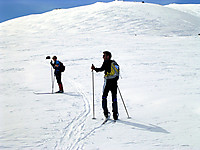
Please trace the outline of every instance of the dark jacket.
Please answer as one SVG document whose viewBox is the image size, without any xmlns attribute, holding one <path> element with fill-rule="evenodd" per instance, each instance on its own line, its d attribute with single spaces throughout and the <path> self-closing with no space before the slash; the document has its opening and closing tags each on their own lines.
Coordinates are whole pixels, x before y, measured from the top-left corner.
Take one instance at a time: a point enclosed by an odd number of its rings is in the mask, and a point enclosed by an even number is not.
<svg viewBox="0 0 200 150">
<path fill-rule="evenodd" d="M 60 63 L 57 59 L 53 64 L 51 61 L 51 64 L 55 70 L 54 74 L 56 75 L 61 73 L 60 68 Z M 54 66 L 57 65 L 58 65 L 58 67 Z"/>
<path fill-rule="evenodd" d="M 97 68 L 93 69 L 97 72 L 105 71 L 104 72 L 104 73 L 106 76 L 108 72 L 109 74 L 111 71 L 111 63 L 114 61 L 110 60 L 104 60 L 104 61 L 101 67 L 99 68 Z M 114 79 L 118 80 L 120 78 L 118 77 L 114 78 Z"/>
<path fill-rule="evenodd" d="M 101 68 L 95 68 L 94 70 L 97 72 L 104 71 L 105 76 L 107 73 L 111 72 L 111 66 L 112 60 L 105 60 L 102 65 Z"/>
</svg>

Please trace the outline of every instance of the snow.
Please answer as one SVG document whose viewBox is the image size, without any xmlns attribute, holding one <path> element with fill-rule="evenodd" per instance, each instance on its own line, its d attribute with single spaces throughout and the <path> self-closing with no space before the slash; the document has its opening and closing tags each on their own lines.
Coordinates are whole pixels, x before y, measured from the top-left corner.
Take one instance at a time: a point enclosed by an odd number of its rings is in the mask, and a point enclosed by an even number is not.
<svg viewBox="0 0 200 150">
<path fill-rule="evenodd" d="M 200 88 L 199 84 L 200 78 L 200 64 L 199 60 L 200 54 L 199 50 L 200 44 L 199 40 L 200 26 L 199 10 L 191 7 L 199 8 L 199 5 L 184 5 L 179 5 L 175 8 L 170 5 L 166 6 L 144 3 L 115 1 L 110 3 L 96 3 L 91 5 L 74 8 L 54 10 L 43 14 L 31 15 L 0 23 L 0 104 L 0 149 L 103 149 L 127 150 L 134 149 L 147 150 L 151 149 L 160 150 L 200 150 L 200 126 Z M 103 61 L 102 57 L 104 49 L 112 52 L 114 58 L 121 67 L 121 77 L 119 81 L 119 86 L 131 119 L 128 118 L 118 93 L 119 119 L 116 123 L 109 121 L 104 125 L 100 125 L 103 121 L 103 115 L 101 105 L 101 98 L 103 82 L 103 73 L 95 73 L 95 114 L 96 120 L 92 120 L 92 74 L 90 69 L 91 63 L 100 68 Z M 51 92 L 51 71 L 49 60 L 45 60 L 48 55 L 55 56 L 66 65 L 66 70 L 62 76 L 65 94 L 45 94 L 37 95 L 33 92 Z M 109 94 L 108 101 L 109 110 L 111 111 L 111 97 Z M 58 90 L 56 82 L 54 91 Z"/>
<path fill-rule="evenodd" d="M 177 4 L 171 4 L 169 5 L 165 6 L 171 8 L 187 13 L 198 17 L 200 17 L 200 4 L 181 4 L 183 5 Z"/>
</svg>

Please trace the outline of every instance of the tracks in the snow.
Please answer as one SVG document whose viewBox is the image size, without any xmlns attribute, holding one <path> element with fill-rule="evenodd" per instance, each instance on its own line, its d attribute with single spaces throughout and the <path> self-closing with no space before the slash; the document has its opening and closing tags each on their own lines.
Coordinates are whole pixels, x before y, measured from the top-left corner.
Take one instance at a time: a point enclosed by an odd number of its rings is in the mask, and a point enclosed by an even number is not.
<svg viewBox="0 0 200 150">
<path fill-rule="evenodd" d="M 71 86 L 75 87 L 78 92 L 82 97 L 84 105 L 84 108 L 82 112 L 78 115 L 69 123 L 68 124 L 63 130 L 64 130 L 61 138 L 60 139 L 56 144 L 55 149 L 66 149 L 70 150 L 75 149 L 81 149 L 82 147 L 83 146 L 78 144 L 86 137 L 84 132 L 86 119 L 87 119 L 90 112 L 90 108 L 89 101 L 86 95 L 83 91 L 79 84 L 69 79 L 68 81 L 70 82 Z"/>
</svg>

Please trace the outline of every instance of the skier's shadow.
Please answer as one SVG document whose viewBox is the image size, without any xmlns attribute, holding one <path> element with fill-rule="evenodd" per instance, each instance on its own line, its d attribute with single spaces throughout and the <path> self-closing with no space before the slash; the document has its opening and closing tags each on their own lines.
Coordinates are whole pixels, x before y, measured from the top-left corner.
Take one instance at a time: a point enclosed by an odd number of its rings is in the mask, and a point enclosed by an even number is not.
<svg viewBox="0 0 200 150">
<path fill-rule="evenodd" d="M 118 120 L 117 122 L 127 125 L 134 127 L 135 130 L 135 126 L 138 130 L 143 130 L 153 132 L 159 132 L 168 134 L 171 133 L 166 130 L 158 126 L 150 124 L 146 125 L 138 123 L 136 123 L 128 121 Z"/>
</svg>

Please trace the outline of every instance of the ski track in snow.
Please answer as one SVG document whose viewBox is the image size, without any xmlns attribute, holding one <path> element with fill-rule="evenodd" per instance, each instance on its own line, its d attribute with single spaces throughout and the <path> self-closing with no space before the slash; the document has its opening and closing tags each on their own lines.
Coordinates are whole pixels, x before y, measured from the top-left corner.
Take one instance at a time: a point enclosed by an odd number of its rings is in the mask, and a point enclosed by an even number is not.
<svg viewBox="0 0 200 150">
<path fill-rule="evenodd" d="M 96 126 L 89 130 L 87 130 L 85 129 L 86 123 L 87 118 L 89 118 L 88 116 L 90 113 L 90 108 L 89 99 L 87 95 L 81 87 L 75 81 L 71 80 L 68 77 L 68 80 L 72 87 L 73 85 L 77 91 L 82 97 L 84 104 L 84 110 L 76 117 L 63 129 L 63 133 L 61 138 L 57 141 L 55 146 L 54 149 L 65 149 L 69 150 L 78 149 L 83 149 L 84 145 L 83 143 L 81 144 L 82 141 L 88 137 L 97 130 L 101 128 L 104 125 L 100 123 L 102 122 L 98 122 L 99 125 Z M 110 121 L 106 123 L 107 125 L 111 123 Z"/>
<path fill-rule="evenodd" d="M 82 112 L 69 123 L 64 129 L 63 135 L 60 139 L 56 144 L 55 149 L 67 149 L 69 150 L 74 149 L 78 149 L 82 147 L 78 144 L 84 139 L 84 130 L 85 124 L 87 117 L 88 116 L 90 112 L 90 108 L 89 101 L 86 95 L 83 91 L 78 84 L 73 81 L 69 79 L 71 86 L 75 86 L 76 90 L 79 92 L 83 99 L 84 105 L 84 111 Z"/>
<path fill-rule="evenodd" d="M 71 86 L 74 86 L 78 92 L 82 97 L 84 104 L 84 110 L 67 125 L 63 130 L 63 136 L 59 139 L 61 140 L 57 141 L 55 146 L 54 149 L 65 149 L 69 150 L 76 149 L 82 149 L 84 145 L 85 144 L 80 144 L 82 140 L 83 140 L 93 133 L 95 131 L 101 127 L 102 127 L 102 124 L 93 128 L 93 129 L 88 131 L 86 130 L 85 129 L 85 124 L 89 114 L 90 114 L 90 109 L 89 98 L 83 90 L 75 81 L 68 79 L 69 83 L 70 81 Z M 109 124 L 108 122 L 107 124 Z"/>
</svg>

